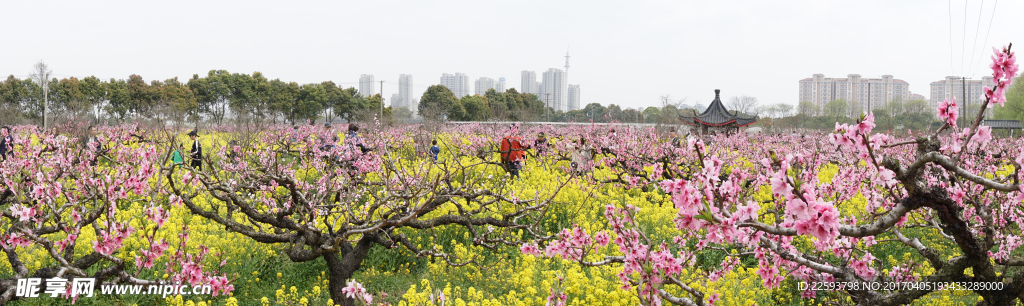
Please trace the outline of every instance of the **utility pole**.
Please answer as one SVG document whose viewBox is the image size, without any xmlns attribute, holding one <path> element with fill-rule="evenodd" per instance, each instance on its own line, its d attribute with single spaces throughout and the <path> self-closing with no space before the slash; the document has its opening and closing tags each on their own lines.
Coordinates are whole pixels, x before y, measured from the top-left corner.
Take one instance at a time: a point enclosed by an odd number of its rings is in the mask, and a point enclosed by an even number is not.
<svg viewBox="0 0 1024 306">
<path fill-rule="evenodd" d="M 966 116 L 968 111 L 967 104 L 968 101 L 966 93 L 966 78 L 962 76 L 962 97 L 963 101 L 962 102 L 964 111 L 962 112 L 960 116 L 961 122 L 965 121 L 964 117 Z M 963 123 L 961 123 L 960 126 L 963 127 Z"/>
<path fill-rule="evenodd" d="M 34 67 L 34 71 L 30 77 L 36 80 L 42 88 L 44 92 L 43 111 L 43 129 L 45 130 L 48 126 L 49 122 L 48 111 L 48 96 L 49 78 L 51 77 L 52 71 L 48 69 L 48 67 L 41 59 Z"/>
<path fill-rule="evenodd" d="M 547 117 L 547 121 L 550 122 L 551 122 L 550 113 L 549 108 L 551 107 L 550 104 L 550 97 L 551 93 L 546 93 L 546 103 L 545 112 Z"/>
<path fill-rule="evenodd" d="M 380 120 L 383 120 L 384 107 L 383 88 L 383 80 L 381 80 L 380 83 L 380 101 L 381 107 Z"/>
<path fill-rule="evenodd" d="M 568 50 L 565 56 L 566 60 L 565 67 L 564 86 L 563 93 L 562 98 L 563 103 L 566 107 L 566 111 L 570 110 L 568 103 L 568 95 L 569 85 L 568 81 L 569 61 L 569 55 Z"/>
<path fill-rule="evenodd" d="M 43 113 L 43 127 L 44 131 L 47 128 L 48 124 L 48 84 L 49 80 L 44 80 L 46 81 L 42 82 L 42 86 L 44 90 Z"/>
</svg>

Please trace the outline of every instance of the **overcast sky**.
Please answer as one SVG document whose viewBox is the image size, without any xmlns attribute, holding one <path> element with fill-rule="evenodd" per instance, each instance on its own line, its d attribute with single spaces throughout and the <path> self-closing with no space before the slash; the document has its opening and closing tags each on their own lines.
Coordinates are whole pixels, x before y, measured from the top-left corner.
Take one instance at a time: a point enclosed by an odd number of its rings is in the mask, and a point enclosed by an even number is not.
<svg viewBox="0 0 1024 306">
<path fill-rule="evenodd" d="M 815 73 L 837 78 L 856 73 L 870 79 L 890 74 L 909 83 L 912 92 L 928 96 L 929 84 L 948 75 L 987 76 L 991 47 L 1014 42 L 1024 49 L 1023 1 L 939 1 L 372 1 L 5 1 L 0 10 L 0 74 L 26 78 L 37 61 L 44 60 L 58 78 L 94 75 L 104 80 L 138 74 L 148 81 L 179 77 L 182 81 L 215 68 L 244 73 L 261 72 L 270 78 L 306 83 L 330 80 L 348 87 L 357 87 L 360 74 L 374 74 L 377 80 L 384 80 L 384 98 L 398 91 L 398 74 L 413 74 L 417 95 L 439 80 L 441 73 L 465 72 L 472 81 L 479 77 L 506 78 L 508 87 L 520 88 L 521 70 L 543 71 L 564 66 L 566 50 L 570 53 L 569 83 L 581 85 L 581 106 L 588 103 L 615 104 L 631 108 L 658 105 L 661 95 L 687 99 L 688 104 L 711 102 L 714 88 L 722 89 L 722 96 L 749 95 L 766 104 L 798 102 L 798 81 Z"/>
</svg>

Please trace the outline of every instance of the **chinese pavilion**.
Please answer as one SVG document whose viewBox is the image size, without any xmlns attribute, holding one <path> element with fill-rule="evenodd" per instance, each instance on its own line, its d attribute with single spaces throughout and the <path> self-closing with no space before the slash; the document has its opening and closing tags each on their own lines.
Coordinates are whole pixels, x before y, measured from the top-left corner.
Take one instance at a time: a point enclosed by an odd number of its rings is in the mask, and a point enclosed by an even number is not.
<svg viewBox="0 0 1024 306">
<path fill-rule="evenodd" d="M 683 123 L 692 126 L 694 131 L 698 134 L 705 134 L 718 131 L 727 134 L 738 132 L 740 127 L 744 127 L 752 124 L 757 121 L 757 116 L 750 116 L 742 115 L 735 111 L 731 113 L 726 109 L 720 99 L 720 89 L 715 89 L 715 98 L 707 109 L 702 113 L 697 115 L 695 110 L 693 116 L 688 116 L 680 115 L 679 120 Z"/>
</svg>

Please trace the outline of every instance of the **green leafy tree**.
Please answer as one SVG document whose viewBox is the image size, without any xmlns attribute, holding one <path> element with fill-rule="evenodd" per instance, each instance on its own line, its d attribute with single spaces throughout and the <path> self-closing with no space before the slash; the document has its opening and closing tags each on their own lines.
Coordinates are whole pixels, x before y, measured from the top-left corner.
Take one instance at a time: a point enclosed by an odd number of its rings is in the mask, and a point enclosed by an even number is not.
<svg viewBox="0 0 1024 306">
<path fill-rule="evenodd" d="M 583 112 L 587 114 L 587 121 L 592 120 L 595 122 L 604 122 L 603 116 L 605 113 L 605 107 L 604 107 L 598 103 L 589 103 L 583 108 Z"/>
<path fill-rule="evenodd" d="M 499 92 L 492 88 L 487 90 L 484 95 L 488 101 L 488 105 L 490 108 L 491 116 L 500 120 L 507 120 L 510 115 L 510 110 L 507 101 L 505 93 Z"/>
<path fill-rule="evenodd" d="M 332 107 L 332 113 L 343 119 L 350 121 L 355 120 L 357 110 L 364 109 L 369 107 L 364 97 L 358 93 L 357 89 L 353 87 L 348 87 L 350 88 L 342 89 L 338 92 L 339 96 L 339 99 L 335 101 Z"/>
<path fill-rule="evenodd" d="M 1013 83 L 1007 90 L 1006 95 L 1007 102 L 1002 107 L 995 106 L 994 115 L 996 119 L 1020 120 L 1024 123 L 1024 77 L 1016 77 Z"/>
<path fill-rule="evenodd" d="M 109 82 L 105 83 L 106 100 L 109 101 L 105 107 L 105 111 L 118 122 L 124 122 L 130 114 L 131 110 L 131 99 L 127 83 L 124 79 L 117 80 L 112 78 Z"/>
<path fill-rule="evenodd" d="M 619 122 L 623 121 L 623 111 L 620 106 L 614 104 L 610 104 L 606 109 L 607 120 L 612 121 L 619 121 Z"/>
<path fill-rule="evenodd" d="M 904 102 L 902 97 L 897 96 L 892 100 L 888 102 L 885 106 L 887 113 L 894 116 L 902 114 L 904 111 Z"/>
<path fill-rule="evenodd" d="M 801 101 L 798 105 L 797 110 L 798 114 L 806 116 L 815 116 L 819 113 L 819 109 L 817 105 L 809 101 Z"/>
<path fill-rule="evenodd" d="M 641 112 L 635 109 L 627 109 L 622 111 L 621 120 L 623 122 L 634 122 L 638 123 L 643 122 L 643 117 L 641 114 Z"/>
<path fill-rule="evenodd" d="M 85 111 L 88 107 L 85 95 L 82 90 L 82 82 L 78 79 L 74 77 L 69 77 L 50 84 L 52 85 L 50 99 L 52 112 L 65 120 L 76 117 Z"/>
<path fill-rule="evenodd" d="M 320 84 L 323 89 L 324 89 L 326 97 L 323 107 L 323 115 L 325 119 L 330 122 L 333 122 L 336 116 L 335 107 L 342 104 L 342 100 L 346 98 L 343 90 L 332 81 L 325 81 Z"/>
<path fill-rule="evenodd" d="M 270 93 L 268 99 L 268 106 L 275 124 L 279 114 L 286 120 L 294 124 L 297 117 L 293 112 L 293 108 L 297 101 L 299 95 L 300 87 L 297 83 L 293 82 L 289 83 L 284 82 L 279 79 L 275 79 L 269 82 L 270 88 Z"/>
<path fill-rule="evenodd" d="M 138 75 L 132 74 L 127 81 L 126 85 L 127 85 L 129 101 L 128 103 L 129 113 L 136 116 L 141 116 L 147 118 L 152 118 L 153 96 L 153 91 L 148 84 L 144 81 L 142 77 Z"/>
<path fill-rule="evenodd" d="M 99 119 L 103 104 L 106 100 L 105 97 L 106 95 L 103 81 L 94 76 L 90 76 L 83 79 L 80 84 L 81 91 L 84 97 L 84 106 L 88 107 L 88 110 L 92 112 L 93 118 L 97 120 Z"/>
<path fill-rule="evenodd" d="M 413 114 L 413 112 L 406 107 L 402 106 L 404 107 L 393 108 L 392 112 L 392 118 L 396 119 L 397 120 L 407 120 L 412 118 Z"/>
<path fill-rule="evenodd" d="M 461 105 L 453 93 L 446 87 L 442 85 L 431 85 L 424 93 L 421 97 L 418 107 L 419 114 L 425 118 L 433 120 L 438 120 L 443 119 L 447 116 L 451 119 L 450 113 L 457 107 L 461 110 Z"/>
<path fill-rule="evenodd" d="M 163 82 L 153 81 L 150 86 L 151 91 L 154 104 L 161 108 L 156 116 L 162 119 L 171 119 L 177 121 L 193 121 L 198 120 L 198 104 L 194 95 L 191 90 L 187 85 L 182 83 L 176 78 L 167 79 Z"/>
<path fill-rule="evenodd" d="M 651 106 L 653 107 L 647 107 L 647 108 L 643 110 L 643 115 L 646 123 L 653 123 L 657 122 L 661 115 L 661 111 L 659 108 L 655 107 Z"/>
<path fill-rule="evenodd" d="M 848 116 L 849 104 L 843 99 L 839 99 L 837 100 L 830 101 L 825 105 L 824 110 L 825 114 L 830 117 L 835 118 L 836 122 L 840 120 L 840 118 Z"/>
<path fill-rule="evenodd" d="M 272 116 L 270 108 L 271 85 L 265 76 L 260 72 L 255 72 L 251 75 L 237 73 L 229 75 L 223 75 L 219 77 L 224 80 L 229 90 L 229 104 L 231 108 L 235 113 L 247 115 L 258 120 L 263 120 Z"/>
<path fill-rule="evenodd" d="M 357 100 L 353 109 L 350 121 L 368 121 L 381 116 L 383 99 L 379 93 L 372 96 L 358 99 Z M 388 108 L 384 108 L 384 117 L 389 117 Z"/>
<path fill-rule="evenodd" d="M 486 96 L 475 95 L 471 96 L 467 95 L 461 99 L 461 103 L 465 111 L 464 120 L 473 121 L 484 121 L 491 118 L 491 107 L 489 106 L 489 102 Z"/>
<path fill-rule="evenodd" d="M 228 104 L 231 93 L 230 84 L 231 78 L 231 74 L 224 70 L 210 70 L 206 77 L 201 78 L 196 74 L 189 80 L 188 85 L 196 96 L 200 112 L 209 116 L 214 122 L 221 123 L 226 115 L 228 110 Z"/>
<path fill-rule="evenodd" d="M 926 114 L 928 115 L 932 114 L 932 107 L 927 100 L 920 99 L 913 100 L 907 101 L 903 103 L 903 112 L 913 114 Z"/>
<path fill-rule="evenodd" d="M 327 100 L 327 94 L 322 85 L 315 83 L 302 85 L 300 88 L 298 98 L 291 111 L 292 115 L 291 122 L 308 120 L 315 122 Z"/>
<path fill-rule="evenodd" d="M 23 117 L 23 105 L 31 105 L 34 98 L 33 94 L 35 85 L 30 79 L 20 80 L 11 75 L 0 84 L 0 101 L 2 101 L 2 105 L 0 105 L 0 118 L 7 122 L 13 122 L 20 121 Z"/>
<path fill-rule="evenodd" d="M 875 129 L 879 131 L 892 131 L 895 127 L 894 117 L 893 117 L 888 109 L 876 109 L 871 112 L 874 114 L 874 121 L 876 125 Z"/>
</svg>

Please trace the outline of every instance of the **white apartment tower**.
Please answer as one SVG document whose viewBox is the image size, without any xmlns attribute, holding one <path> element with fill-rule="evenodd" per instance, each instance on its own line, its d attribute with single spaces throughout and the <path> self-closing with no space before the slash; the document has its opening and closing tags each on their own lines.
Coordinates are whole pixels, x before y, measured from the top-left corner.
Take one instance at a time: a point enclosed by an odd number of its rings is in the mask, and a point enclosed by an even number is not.
<svg viewBox="0 0 1024 306">
<path fill-rule="evenodd" d="M 399 100 L 398 107 L 405 107 L 411 110 L 415 111 L 412 104 L 413 94 L 413 76 L 405 74 L 401 74 L 399 77 Z M 393 107 L 395 104 L 394 99 L 392 103 Z"/>
<path fill-rule="evenodd" d="M 539 85 L 536 74 L 534 71 L 523 70 L 521 73 L 521 84 L 520 93 L 528 93 L 535 94 L 539 96 L 540 90 Z"/>
<path fill-rule="evenodd" d="M 396 108 L 403 107 L 400 94 L 398 93 L 393 93 L 390 99 L 391 104 L 390 104 L 392 108 Z"/>
<path fill-rule="evenodd" d="M 566 58 L 565 69 L 563 80 L 563 83 L 567 85 L 565 86 L 571 86 L 566 82 L 568 81 L 569 63 L 569 59 L 570 57 L 568 51 L 567 52 L 565 58 Z M 578 104 L 576 108 L 573 108 L 572 104 L 568 102 L 572 100 L 568 98 L 568 96 L 571 91 L 567 90 L 566 91 L 566 99 L 567 103 L 565 111 L 573 110 L 578 109 Z"/>
<path fill-rule="evenodd" d="M 488 89 L 492 89 L 495 88 L 495 80 L 491 78 L 481 77 L 476 80 L 474 86 L 475 84 L 475 95 L 484 95 Z"/>
<path fill-rule="evenodd" d="M 468 76 L 462 73 L 458 73 L 452 74 L 444 73 L 441 77 L 440 84 L 446 87 L 450 90 L 455 94 L 456 98 L 461 98 L 464 96 L 469 95 L 470 91 Z"/>
<path fill-rule="evenodd" d="M 975 80 L 963 79 L 957 76 L 948 76 L 943 80 L 930 83 L 930 101 L 935 107 L 944 100 L 955 98 L 960 109 L 960 116 L 967 116 L 972 119 L 976 114 L 976 107 L 980 105 L 984 100 L 984 89 L 987 87 L 991 88 L 994 84 L 994 79 L 990 76 L 985 76 L 980 80 Z M 971 114 L 965 114 L 964 109 L 965 104 L 975 108 L 975 113 Z M 989 107 L 986 111 L 986 116 L 991 116 L 993 108 Z"/>
<path fill-rule="evenodd" d="M 580 90 L 579 85 L 573 85 L 569 84 L 568 87 L 567 94 L 568 110 L 580 110 Z"/>
<path fill-rule="evenodd" d="M 565 75 L 563 70 L 554 68 L 550 68 L 543 74 L 542 85 L 541 84 L 542 90 L 541 95 L 537 97 L 546 102 L 547 106 L 551 107 L 556 111 L 567 111 L 567 109 L 564 98 L 564 92 L 566 87 L 565 82 Z"/>
<path fill-rule="evenodd" d="M 498 82 L 497 82 L 495 86 L 495 90 L 500 93 L 502 93 L 506 91 L 506 80 L 504 77 L 500 77 Z"/>
<path fill-rule="evenodd" d="M 812 78 L 806 78 L 799 81 L 799 93 L 800 101 L 809 101 L 823 109 L 828 102 L 841 99 L 848 102 L 850 115 L 856 115 L 885 107 L 887 103 L 898 97 L 905 101 L 910 100 L 909 83 L 899 79 L 894 79 L 892 75 L 884 75 L 879 79 L 862 78 L 859 74 L 850 74 L 845 78 L 825 78 L 823 74 L 814 74 Z"/>
<path fill-rule="evenodd" d="M 359 92 L 362 96 L 367 97 L 372 96 L 376 94 L 375 90 L 374 82 L 375 84 L 374 76 L 371 74 L 362 74 L 360 78 L 359 85 Z"/>
</svg>

